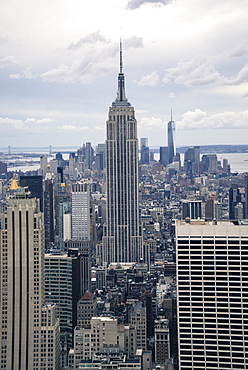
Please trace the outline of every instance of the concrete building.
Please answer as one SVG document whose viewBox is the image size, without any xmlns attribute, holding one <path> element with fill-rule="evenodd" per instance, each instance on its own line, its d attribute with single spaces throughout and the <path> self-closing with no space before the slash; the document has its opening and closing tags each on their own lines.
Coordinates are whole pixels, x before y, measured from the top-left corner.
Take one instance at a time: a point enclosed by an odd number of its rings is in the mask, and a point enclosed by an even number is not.
<svg viewBox="0 0 248 370">
<path fill-rule="evenodd" d="M 45 300 L 47 304 L 56 303 L 58 315 L 60 322 L 60 332 L 62 347 L 65 348 L 72 348 L 73 342 L 73 336 L 74 328 L 77 324 L 77 302 L 81 295 L 81 264 L 79 250 L 69 250 L 69 252 L 65 254 L 51 253 L 45 255 Z"/>
<path fill-rule="evenodd" d="M 248 253 L 248 225 L 222 221 L 207 222 L 203 221 L 192 221 L 188 223 L 177 221 L 176 226 L 177 253 L 178 325 L 179 370 L 190 369 L 194 370 L 207 369 L 247 369 L 248 340 L 248 324 L 246 319 L 248 315 L 248 290 L 247 285 L 248 273 L 247 269 Z"/>
<path fill-rule="evenodd" d="M 170 357 L 170 343 L 169 324 L 169 320 L 164 318 L 158 318 L 155 322 L 154 336 L 155 348 L 155 363 L 158 365 L 162 365 L 166 363 L 166 362 Z"/>
<path fill-rule="evenodd" d="M 128 101 L 125 94 L 125 78 L 122 69 L 122 48 L 120 51 L 120 72 L 118 76 L 118 88 L 117 97 L 110 108 L 107 124 L 106 156 L 107 221 L 104 229 L 103 244 L 103 260 L 108 263 L 113 262 L 138 262 L 143 256 L 142 233 L 139 220 L 139 202 L 138 179 L 138 149 L 137 126 L 134 109 Z"/>
<path fill-rule="evenodd" d="M 90 183 L 77 183 L 72 185 L 72 212 L 71 216 L 72 232 L 72 238 L 79 240 L 90 240 Z"/>
<path fill-rule="evenodd" d="M 7 163 L 0 161 L 0 178 L 2 175 L 6 175 L 7 177 Z"/>
<path fill-rule="evenodd" d="M 42 176 L 44 177 L 46 174 L 47 169 L 48 159 L 47 155 L 41 155 L 40 158 L 40 171 L 39 171 Z"/>
<path fill-rule="evenodd" d="M 147 328 L 146 311 L 146 307 L 144 307 L 141 301 L 135 300 L 129 300 L 128 303 L 129 303 L 128 312 L 128 321 L 130 325 L 135 327 L 136 331 L 136 343 L 137 349 L 141 349 L 146 350 L 147 348 Z"/>
<path fill-rule="evenodd" d="M 65 251 L 69 251 L 71 249 L 76 249 L 78 250 L 80 254 L 81 264 L 81 295 L 83 295 L 86 291 L 90 291 L 91 289 L 91 245 L 89 240 L 82 240 L 73 239 L 69 240 L 65 240 Z"/>
<path fill-rule="evenodd" d="M 168 153 L 168 147 L 164 146 L 159 148 L 160 152 L 159 162 L 164 166 L 167 166 L 169 162 Z"/>
<path fill-rule="evenodd" d="M 44 208 L 43 206 L 44 214 L 45 244 L 45 248 L 48 248 L 54 241 L 54 198 L 53 187 L 53 183 L 51 179 L 46 179 L 44 182 L 44 187 L 45 185 L 44 192 Z"/>
<path fill-rule="evenodd" d="M 61 352 L 60 347 L 60 330 L 59 321 L 57 315 L 57 308 L 55 304 L 49 304 L 47 305 L 43 305 L 42 310 L 42 316 L 40 338 L 42 350 L 41 357 L 42 368 L 49 370 L 52 369 L 61 369 L 60 364 L 60 356 Z M 34 340 L 37 341 L 37 339 Z"/>
<path fill-rule="evenodd" d="M 86 325 L 90 325 L 91 321 L 91 318 L 96 316 L 97 312 L 97 302 L 95 296 L 90 292 L 88 291 L 78 300 L 77 305 L 77 326 L 79 327 L 83 327 Z"/>
<path fill-rule="evenodd" d="M 141 358 L 130 359 L 123 353 L 118 351 L 114 350 L 107 350 L 94 356 L 91 360 L 84 360 L 79 363 L 79 369 L 90 370 L 116 370 L 120 369 L 127 370 L 132 370 L 134 369 L 139 370 L 143 369 L 142 364 Z"/>
<path fill-rule="evenodd" d="M 20 176 L 20 186 L 23 187 L 28 187 L 32 197 L 37 197 L 35 198 L 39 199 L 40 205 L 40 209 L 42 213 L 43 211 L 43 189 L 42 176 Z"/>
<path fill-rule="evenodd" d="M 0 279 L 1 283 L 0 294 L 0 312 L 1 316 L 0 335 L 1 340 L 0 353 L 0 361 L 1 369 L 41 370 L 59 370 L 59 349 L 58 345 L 59 331 L 58 321 L 54 315 L 47 328 L 42 315 L 48 308 L 43 307 L 44 301 L 44 240 L 43 219 L 38 207 L 36 198 L 28 198 L 29 193 L 27 188 L 18 188 L 17 182 L 13 178 L 6 205 L 6 211 L 0 214 Z M 47 330 L 51 330 L 50 344 L 53 349 L 53 356 L 44 347 L 44 334 Z"/>
<path fill-rule="evenodd" d="M 110 348 L 125 352 L 129 342 L 129 326 L 124 327 L 124 325 L 118 325 L 117 319 L 108 317 L 94 317 L 91 319 L 90 328 L 82 328 L 76 327 L 74 331 L 74 350 L 73 354 L 74 358 L 74 367 L 78 369 L 78 364 L 83 360 L 91 360 L 96 353 L 101 352 L 105 349 Z"/>
<path fill-rule="evenodd" d="M 140 141 L 140 150 L 141 154 L 140 163 L 143 164 L 149 164 L 149 153 L 148 138 L 141 138 Z"/>
<path fill-rule="evenodd" d="M 202 205 L 202 201 L 200 200 L 189 201 L 187 200 L 182 200 L 182 219 L 187 219 L 185 218 L 194 219 L 201 219 L 203 218 Z"/>
</svg>

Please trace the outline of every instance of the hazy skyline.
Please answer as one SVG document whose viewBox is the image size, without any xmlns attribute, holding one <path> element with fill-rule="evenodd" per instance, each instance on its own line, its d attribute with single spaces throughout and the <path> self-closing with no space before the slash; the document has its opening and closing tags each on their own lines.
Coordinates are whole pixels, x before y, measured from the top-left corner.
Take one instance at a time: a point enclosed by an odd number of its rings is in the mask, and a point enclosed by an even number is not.
<svg viewBox="0 0 248 370">
<path fill-rule="evenodd" d="M 167 145 L 167 123 L 170 119 L 171 106 L 176 124 L 176 145 L 247 144 L 248 130 L 248 27 L 247 22 L 248 2 L 244 0 L 225 0 L 200 2 L 196 0 L 147 0 L 131 0 L 82 2 L 75 0 L 32 1 L 26 0 L 20 2 L 13 0 L 3 4 L 0 16 L 0 125 L 1 129 L 0 147 L 15 146 L 80 146 L 88 140 L 94 145 L 105 140 L 105 130 L 108 108 L 115 99 L 119 66 L 119 38 L 123 39 L 123 56 L 127 98 L 135 108 L 139 137 L 147 137 L 151 146 Z"/>
</svg>

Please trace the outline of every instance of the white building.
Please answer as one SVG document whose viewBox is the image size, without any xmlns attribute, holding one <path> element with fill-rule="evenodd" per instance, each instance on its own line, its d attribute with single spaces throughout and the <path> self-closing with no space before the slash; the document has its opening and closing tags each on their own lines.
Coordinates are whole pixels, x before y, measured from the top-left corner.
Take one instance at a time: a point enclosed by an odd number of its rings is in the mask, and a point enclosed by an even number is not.
<svg viewBox="0 0 248 370">
<path fill-rule="evenodd" d="M 72 239 L 83 240 L 90 240 L 90 183 L 77 183 L 72 185 L 72 226 L 71 231 L 72 235 Z"/>
<path fill-rule="evenodd" d="M 82 328 L 76 327 L 74 331 L 74 365 L 76 369 L 80 361 L 83 360 L 90 360 L 97 352 L 101 352 L 105 348 L 115 348 L 124 352 L 127 344 L 128 345 L 128 340 L 124 340 L 129 332 L 129 327 L 124 327 L 124 325 L 118 325 L 117 320 L 118 319 L 106 317 L 93 317 L 89 328 Z"/>
<path fill-rule="evenodd" d="M 49 324 L 51 337 L 50 344 L 53 348 L 54 354 L 50 356 L 44 344 L 42 336 L 45 330 L 43 318 L 44 308 L 43 286 L 44 280 L 44 244 L 43 219 L 42 214 L 38 211 L 36 198 L 29 198 L 27 188 L 18 188 L 17 182 L 13 178 L 6 206 L 6 211 L 0 214 L 0 313 L 1 317 L 0 332 L 1 343 L 0 350 L 0 369 L 41 370 L 59 370 L 59 326 L 56 318 Z"/>
<path fill-rule="evenodd" d="M 178 328 L 179 370 L 222 369 L 248 369 L 247 355 L 248 351 L 248 233 L 248 224 L 235 224 L 228 221 L 217 222 L 193 221 L 189 222 L 177 221 L 176 226 L 177 254 L 178 310 Z"/>
</svg>

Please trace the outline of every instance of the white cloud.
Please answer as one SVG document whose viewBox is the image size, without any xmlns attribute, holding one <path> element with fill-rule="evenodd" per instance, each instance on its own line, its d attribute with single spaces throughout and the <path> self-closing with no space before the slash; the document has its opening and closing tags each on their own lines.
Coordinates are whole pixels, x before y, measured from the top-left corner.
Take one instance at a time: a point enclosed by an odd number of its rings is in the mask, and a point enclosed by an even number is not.
<svg viewBox="0 0 248 370">
<path fill-rule="evenodd" d="M 191 60 L 186 62 L 182 60 L 178 62 L 177 67 L 168 68 L 164 77 L 163 80 L 164 83 L 169 83 L 173 80 L 175 84 L 180 84 L 184 85 L 188 87 L 197 85 L 201 85 L 212 84 L 222 80 L 222 78 L 218 71 L 217 72 L 212 62 L 212 58 L 205 55 L 197 55 Z"/>
<path fill-rule="evenodd" d="M 241 129 L 248 128 L 248 110 L 240 112 L 232 112 L 228 111 L 216 114 L 210 115 L 208 117 L 207 113 L 199 109 L 195 109 L 195 111 L 189 111 L 183 114 L 182 120 L 176 123 L 177 129 L 207 129 L 211 128 L 216 129 Z"/>
<path fill-rule="evenodd" d="M 243 44 L 237 47 L 230 55 L 230 57 L 239 57 L 248 55 L 248 47 L 247 45 L 243 43 Z"/>
<path fill-rule="evenodd" d="M 236 77 L 226 77 L 220 74 L 216 69 L 214 65 L 214 59 L 218 59 L 213 57 L 209 57 L 205 55 L 197 55 L 189 61 L 180 60 L 176 67 L 168 68 L 164 77 L 162 81 L 166 84 L 170 84 L 172 82 L 183 85 L 187 87 L 216 84 L 223 85 L 239 85 L 248 82 L 248 63 L 243 66 L 238 73 Z"/>
<path fill-rule="evenodd" d="M 58 127 L 61 129 L 66 130 L 76 130 L 77 129 L 76 126 L 72 125 L 63 125 L 62 127 Z"/>
<path fill-rule="evenodd" d="M 19 119 L 14 119 L 6 117 L 0 117 L 0 128 L 2 125 L 6 126 L 10 126 L 16 129 L 21 129 L 19 130 L 25 129 L 25 125 L 23 121 Z"/>
<path fill-rule="evenodd" d="M 0 117 L 0 128 L 1 126 L 2 125 L 12 127 L 19 130 L 26 130 L 39 129 L 45 127 L 44 125 L 50 123 L 54 122 L 55 120 L 50 118 L 46 118 L 38 119 L 31 117 L 24 120 L 19 119 L 15 119 L 7 117 Z"/>
<path fill-rule="evenodd" d="M 227 84 L 233 85 L 237 85 L 248 82 L 248 63 L 246 64 L 245 64 L 239 72 L 236 78 L 232 78 L 226 79 L 223 81 Z"/>
<path fill-rule="evenodd" d="M 164 128 L 165 125 L 161 118 L 152 117 L 148 118 L 149 117 L 143 117 L 139 122 L 138 124 L 140 129 L 157 130 L 165 129 Z"/>
<path fill-rule="evenodd" d="M 159 76 L 157 72 L 158 71 L 154 71 L 149 74 L 145 75 L 143 75 L 138 83 L 139 86 L 157 86 L 159 81 Z"/>
<path fill-rule="evenodd" d="M 136 109 L 136 114 L 143 114 L 148 113 L 148 110 L 146 110 Z"/>
<path fill-rule="evenodd" d="M 55 119 L 49 118 L 38 119 L 32 118 L 27 118 L 25 121 L 25 123 L 30 124 L 35 124 L 37 125 L 42 124 L 40 125 L 45 124 L 55 122 Z"/>
<path fill-rule="evenodd" d="M 125 38 L 123 41 L 123 45 L 125 49 L 126 50 L 132 48 L 144 48 L 143 38 L 142 37 L 138 37 L 134 35 L 128 38 Z"/>
<path fill-rule="evenodd" d="M 67 48 L 67 50 L 74 50 L 78 49 L 85 44 L 94 44 L 98 42 L 104 43 L 105 44 L 111 42 L 108 40 L 102 35 L 100 30 L 91 33 L 83 37 L 78 41 L 74 43 L 72 42 Z"/>
<path fill-rule="evenodd" d="M 128 5 L 127 3 L 127 8 L 132 9 L 136 9 L 142 6 L 142 5 L 151 4 L 159 6 L 166 5 L 167 5 L 173 1 L 171 0 L 129 0 Z"/>
<path fill-rule="evenodd" d="M 17 65 L 18 63 L 18 62 L 13 56 L 9 55 L 10 56 L 0 56 L 0 68 L 8 67 L 10 66 Z"/>
<path fill-rule="evenodd" d="M 45 81 L 52 82 L 71 83 L 75 83 L 80 82 L 84 84 L 89 84 L 94 81 L 97 77 L 101 76 L 107 73 L 112 69 L 112 65 L 109 60 L 105 60 L 100 62 L 97 59 L 93 58 L 89 60 L 83 58 L 79 58 L 74 61 L 70 67 L 66 65 L 62 64 L 58 67 L 44 73 L 39 76 Z"/>
<path fill-rule="evenodd" d="M 9 78 L 12 79 L 20 79 L 21 77 L 21 73 L 13 73 L 9 75 Z"/>
<path fill-rule="evenodd" d="M 66 125 L 68 124 L 61 126 L 58 128 L 62 130 L 74 131 L 89 130 L 89 127 L 87 126 L 82 126 L 78 127 L 74 125 Z"/>
<path fill-rule="evenodd" d="M 104 131 L 105 130 L 104 127 L 99 126 L 95 126 L 93 130 L 100 131 Z"/>
<path fill-rule="evenodd" d="M 103 76 L 112 70 L 115 62 L 113 59 L 119 51 L 119 43 L 111 43 L 101 36 L 100 32 L 98 31 L 91 34 L 82 39 L 77 43 L 71 44 L 70 48 L 79 48 L 85 44 L 87 39 L 91 47 L 83 48 L 81 55 L 74 59 L 71 64 L 61 64 L 57 67 L 51 69 L 39 75 L 42 80 L 49 82 L 72 83 L 78 83 L 89 84 L 96 80 L 99 76 Z M 134 36 L 124 39 L 125 49 L 139 48 L 143 48 L 143 39 L 134 35 Z M 30 66 L 29 68 L 20 73 L 12 73 L 9 77 L 13 79 L 24 78 L 30 79 L 39 76 L 32 73 L 32 69 Z M 103 40 L 101 44 L 96 47 L 95 43 L 100 40 Z"/>
<path fill-rule="evenodd" d="M 32 72 L 33 68 L 31 67 L 29 67 L 27 68 L 20 73 L 13 73 L 8 76 L 12 79 L 22 79 L 20 78 L 29 79 L 33 79 L 38 77 L 38 75 L 37 74 L 33 74 Z"/>
<path fill-rule="evenodd" d="M 171 99 L 175 99 L 175 94 L 176 93 L 172 92 L 170 93 L 169 94 L 169 98 Z"/>
</svg>

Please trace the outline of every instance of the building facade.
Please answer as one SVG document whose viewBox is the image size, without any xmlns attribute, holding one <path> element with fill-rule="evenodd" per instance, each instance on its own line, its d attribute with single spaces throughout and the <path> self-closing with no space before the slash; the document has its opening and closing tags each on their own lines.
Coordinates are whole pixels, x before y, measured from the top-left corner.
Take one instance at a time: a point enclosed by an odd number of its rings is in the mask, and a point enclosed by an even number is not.
<svg viewBox="0 0 248 370">
<path fill-rule="evenodd" d="M 171 119 L 168 123 L 168 159 L 168 164 L 173 163 L 173 159 L 176 153 L 175 150 L 175 123 L 172 119 L 172 116 Z"/>
<path fill-rule="evenodd" d="M 142 239 L 139 218 L 138 175 L 138 149 L 137 126 L 134 109 L 126 98 L 125 91 L 125 79 L 122 70 L 122 51 L 120 51 L 120 72 L 118 78 L 118 90 L 117 97 L 110 108 L 107 124 L 106 155 L 106 180 L 107 202 L 107 221 L 105 227 L 103 239 L 103 260 L 108 263 L 113 262 L 128 262 L 139 261 L 143 256 Z"/>
<path fill-rule="evenodd" d="M 80 255 L 77 250 L 71 250 L 65 254 L 45 254 L 45 300 L 47 304 L 56 303 L 57 307 L 58 315 L 60 322 L 60 330 L 61 342 L 64 348 L 72 348 L 73 342 L 73 334 L 74 328 L 77 324 L 77 302 L 81 295 L 81 264 Z"/>
<path fill-rule="evenodd" d="M 223 221 L 217 222 L 193 221 L 189 222 L 177 221 L 176 228 L 177 251 L 178 313 L 178 339 L 179 369 L 184 370 L 188 369 L 195 370 L 211 369 L 215 370 L 238 369 L 248 369 L 248 288 L 247 284 L 248 278 L 248 225 Z"/>
<path fill-rule="evenodd" d="M 0 335 L 1 339 L 0 354 L 0 369 L 39 370 L 59 370 L 59 324 L 56 318 L 49 324 L 52 335 L 50 342 L 54 352 L 53 356 L 48 355 L 47 349 L 43 345 L 43 334 L 46 329 L 46 325 L 43 321 L 44 299 L 44 270 L 44 241 L 43 220 L 36 198 L 28 198 L 29 194 L 27 188 L 19 188 L 14 178 L 9 196 L 7 200 L 5 211 L 0 214 L 0 279 L 1 283 L 0 294 L 0 308 L 1 316 Z"/>
<path fill-rule="evenodd" d="M 72 185 L 72 213 L 71 217 L 72 217 L 71 221 L 72 227 L 72 238 L 80 240 L 90 240 L 90 184 L 86 183 L 77 183 Z"/>
</svg>

